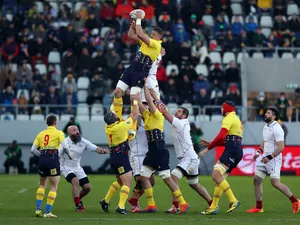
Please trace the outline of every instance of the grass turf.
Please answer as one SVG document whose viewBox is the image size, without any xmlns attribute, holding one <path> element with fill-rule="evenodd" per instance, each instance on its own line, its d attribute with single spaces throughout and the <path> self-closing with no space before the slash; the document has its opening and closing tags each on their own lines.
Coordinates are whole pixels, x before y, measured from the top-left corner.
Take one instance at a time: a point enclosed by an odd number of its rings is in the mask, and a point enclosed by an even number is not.
<svg viewBox="0 0 300 225">
<path fill-rule="evenodd" d="M 130 214 L 125 216 L 117 214 L 114 210 L 117 205 L 119 195 L 117 193 L 111 201 L 109 214 L 103 213 L 98 203 L 105 195 L 109 186 L 114 180 L 114 176 L 97 175 L 89 176 L 92 186 L 92 191 L 84 200 L 87 210 L 83 213 L 79 213 L 75 212 L 71 190 L 71 185 L 62 178 L 60 183 L 57 198 L 52 211 L 60 218 L 54 219 L 36 218 L 34 214 L 35 206 L 35 193 L 38 186 L 38 175 L 22 175 L 14 176 L 0 175 L 0 225 L 23 225 L 40 224 L 47 225 L 66 224 L 75 225 L 108 224 L 113 225 L 117 224 L 126 225 L 140 224 L 147 225 L 195 224 L 216 225 L 238 224 L 253 225 L 300 223 L 300 213 L 293 215 L 290 201 L 284 196 L 272 187 L 268 179 L 265 180 L 264 187 L 264 207 L 265 213 L 252 215 L 245 212 L 245 210 L 253 207 L 255 203 L 252 177 L 230 177 L 228 180 L 237 198 L 241 201 L 242 205 L 233 213 L 229 215 L 225 213 L 228 208 L 228 201 L 226 196 L 223 196 L 220 202 L 220 207 L 219 214 L 215 216 L 207 216 L 199 215 L 200 211 L 204 210 L 207 206 L 203 199 L 190 189 L 184 180 L 181 181 L 181 189 L 191 208 L 186 215 L 177 214 L 172 216 L 162 213 L 171 206 L 171 195 L 169 190 L 163 183 L 159 177 L 156 177 L 156 183 L 154 189 L 154 194 L 158 208 L 158 212 L 154 214 Z M 293 193 L 300 198 L 300 177 L 282 177 L 282 182 L 288 185 Z M 210 177 L 201 176 L 198 181 L 204 185 L 212 195 L 214 185 Z M 140 203 L 143 208 L 146 204 L 145 196 L 142 196 Z M 125 206 L 130 210 L 130 204 Z"/>
</svg>

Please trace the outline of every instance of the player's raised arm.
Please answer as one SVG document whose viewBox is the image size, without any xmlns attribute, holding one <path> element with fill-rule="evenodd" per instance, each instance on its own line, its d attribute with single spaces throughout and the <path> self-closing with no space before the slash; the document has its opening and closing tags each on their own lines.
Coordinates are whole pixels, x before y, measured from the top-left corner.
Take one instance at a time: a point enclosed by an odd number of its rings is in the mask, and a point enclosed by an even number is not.
<svg viewBox="0 0 300 225">
<path fill-rule="evenodd" d="M 139 94 L 131 95 L 132 106 L 131 117 L 133 121 L 133 122 L 137 121 L 139 114 L 139 105 L 138 103 L 140 98 L 139 95 L 141 93 L 137 93 Z"/>
<path fill-rule="evenodd" d="M 153 113 L 151 114 L 155 113 L 155 112 L 157 109 L 154 103 L 153 102 L 152 97 L 151 97 L 149 89 L 145 87 L 144 89 L 145 97 L 147 103 L 149 108 L 150 113 Z"/>
<path fill-rule="evenodd" d="M 141 22 L 143 18 L 143 16 L 142 12 L 138 11 L 136 13 L 136 19 L 137 17 L 135 24 L 135 28 L 137 37 L 142 41 L 149 46 L 150 46 L 150 39 L 144 32 L 142 28 L 142 26 Z"/>
<path fill-rule="evenodd" d="M 132 21 L 130 25 L 130 27 L 128 33 L 127 33 L 129 37 L 133 39 L 138 42 L 139 40 L 140 42 L 140 40 L 136 33 L 136 30 L 135 25 L 136 27 L 135 21 Z"/>
</svg>

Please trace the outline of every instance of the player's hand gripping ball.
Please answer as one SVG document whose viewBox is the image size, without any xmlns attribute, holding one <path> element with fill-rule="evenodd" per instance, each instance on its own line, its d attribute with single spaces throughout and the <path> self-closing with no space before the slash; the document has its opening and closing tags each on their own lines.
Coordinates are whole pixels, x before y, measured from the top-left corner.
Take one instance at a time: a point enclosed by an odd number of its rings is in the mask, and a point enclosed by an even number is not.
<svg viewBox="0 0 300 225">
<path fill-rule="evenodd" d="M 144 19 L 145 15 L 145 12 L 143 10 L 139 9 L 134 9 L 136 10 L 131 11 L 129 15 L 132 20 L 136 20 L 137 18 L 137 13 L 140 14 L 141 14 L 141 18 L 139 19 Z"/>
<path fill-rule="evenodd" d="M 167 108 L 165 104 L 161 101 L 155 101 L 155 104 L 158 110 L 162 113 L 168 110 L 167 109 Z"/>
</svg>

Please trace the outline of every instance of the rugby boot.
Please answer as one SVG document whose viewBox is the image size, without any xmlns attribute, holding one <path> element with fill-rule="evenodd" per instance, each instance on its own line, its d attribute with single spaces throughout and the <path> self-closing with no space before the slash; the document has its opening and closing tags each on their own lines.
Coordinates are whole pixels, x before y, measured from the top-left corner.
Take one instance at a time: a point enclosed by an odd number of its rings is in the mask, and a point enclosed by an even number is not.
<svg viewBox="0 0 300 225">
<path fill-rule="evenodd" d="M 259 208 L 254 207 L 251 209 L 245 211 L 248 213 L 263 213 L 264 211 L 262 207 L 261 209 Z"/>
<path fill-rule="evenodd" d="M 229 214 L 235 211 L 241 204 L 238 200 L 235 202 L 230 203 L 229 208 L 227 211 L 228 215 Z"/>
<path fill-rule="evenodd" d="M 127 215 L 128 213 L 126 209 L 124 209 L 126 208 L 122 209 L 118 206 L 115 211 L 119 213 L 120 214 Z"/>
<path fill-rule="evenodd" d="M 56 218 L 58 217 L 54 214 L 50 212 L 48 213 L 45 212 L 43 216 L 45 218 Z"/>
<path fill-rule="evenodd" d="M 180 213 L 185 214 L 190 207 L 188 203 L 181 205 L 180 206 Z"/>
<path fill-rule="evenodd" d="M 180 209 L 175 207 L 173 204 L 172 207 L 164 212 L 165 213 L 173 214 L 176 213 L 180 212 Z"/>
<path fill-rule="evenodd" d="M 201 215 L 217 215 L 218 213 L 219 208 L 217 205 L 217 207 L 213 209 L 213 208 L 208 207 L 205 211 L 200 212 Z"/>
<path fill-rule="evenodd" d="M 103 200 L 99 202 L 103 211 L 106 213 L 107 213 L 110 211 L 108 210 L 109 204 L 105 202 L 105 199 L 103 199 Z"/>
<path fill-rule="evenodd" d="M 42 217 L 43 215 L 41 209 L 39 209 L 37 208 L 35 212 L 36 217 Z"/>
<path fill-rule="evenodd" d="M 296 202 L 292 203 L 293 210 L 293 214 L 297 214 L 295 213 L 299 212 L 300 208 L 300 200 L 299 200 Z"/>
<path fill-rule="evenodd" d="M 76 208 L 76 211 L 79 212 L 85 212 L 85 211 L 84 207 L 80 204 L 78 204 Z"/>
<path fill-rule="evenodd" d="M 149 206 L 149 204 L 145 210 L 141 210 L 140 213 L 153 213 L 157 212 L 157 207 L 155 206 Z"/>
</svg>

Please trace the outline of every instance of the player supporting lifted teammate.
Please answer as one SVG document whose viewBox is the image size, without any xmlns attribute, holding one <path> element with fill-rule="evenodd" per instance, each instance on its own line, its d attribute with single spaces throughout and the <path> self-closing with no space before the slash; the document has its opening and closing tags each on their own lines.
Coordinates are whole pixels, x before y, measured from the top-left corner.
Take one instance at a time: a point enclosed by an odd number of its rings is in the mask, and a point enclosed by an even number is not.
<svg viewBox="0 0 300 225">
<path fill-rule="evenodd" d="M 43 217 L 52 217 L 56 218 L 57 216 L 51 213 L 52 206 L 56 198 L 58 185 L 59 184 L 60 176 L 59 148 L 60 144 L 64 139 L 64 133 L 61 131 L 56 129 L 57 123 L 57 119 L 55 115 L 51 115 L 47 117 L 47 129 L 40 132 L 36 137 L 32 146 L 31 151 L 34 155 L 39 156 L 39 167 L 38 169 L 40 177 L 40 185 L 36 193 L 36 209 L 35 213 L 38 218 L 42 216 L 41 206 L 43 201 L 48 180 L 49 178 L 50 184 L 50 190 L 47 197 L 47 203 Z M 72 157 L 69 154 L 68 149 L 65 150 L 70 158 Z"/>
<path fill-rule="evenodd" d="M 194 150 L 192 141 L 190 133 L 190 125 L 188 119 L 189 112 L 187 108 L 181 107 L 178 108 L 174 116 L 168 112 L 167 108 L 164 104 L 161 108 L 164 116 L 172 126 L 172 138 L 177 158 L 180 160 L 176 168 L 172 170 L 171 176 L 173 181 L 179 186 L 178 182 L 182 177 L 186 177 L 188 185 L 193 189 L 201 196 L 206 200 L 209 206 L 212 202 L 212 200 L 206 189 L 198 183 L 198 170 L 200 162 L 196 153 Z M 171 208 L 164 213 L 177 213 L 179 208 L 178 201 L 173 194 L 173 203 Z M 160 101 L 155 95 L 154 90 L 151 90 L 151 95 L 154 96 L 156 101 Z"/>
<path fill-rule="evenodd" d="M 213 201 L 209 208 L 200 213 L 205 215 L 218 214 L 218 202 L 224 191 L 229 198 L 230 204 L 229 208 L 226 213 L 230 213 L 240 206 L 240 202 L 236 199 L 226 179 L 227 175 L 236 167 L 241 160 L 243 156 L 242 143 L 242 137 L 243 133 L 242 124 L 235 112 L 235 107 L 234 103 L 230 101 L 226 101 L 223 105 L 221 111 L 224 118 L 222 122 L 222 127 L 218 135 L 211 143 L 205 140 L 200 141 L 202 145 L 206 146 L 208 147 L 198 154 L 201 158 L 205 154 L 210 150 L 216 146 L 225 144 L 225 149 L 223 153 L 214 168 L 212 175 L 212 177 L 216 184 L 214 192 Z"/>
<path fill-rule="evenodd" d="M 145 87 L 144 89 L 145 93 L 145 97 L 149 108 L 147 110 L 139 99 L 139 103 L 140 111 L 142 115 L 145 122 L 145 129 L 147 137 L 149 149 L 143 162 L 143 165 L 141 171 L 143 189 L 147 197 L 147 208 L 143 212 L 149 213 L 156 212 L 157 208 L 154 199 L 153 193 L 153 189 L 151 185 L 150 178 L 155 170 L 158 171 L 158 175 L 163 179 L 174 195 L 179 202 L 180 206 L 180 212 L 185 213 L 189 207 L 187 203 L 184 199 L 179 188 L 178 187 L 171 178 L 170 174 L 169 159 L 169 152 L 166 148 L 163 132 L 164 122 L 164 117 L 156 107 L 149 92 L 148 88 Z"/>
<path fill-rule="evenodd" d="M 133 39 L 139 42 L 140 46 L 140 50 L 139 50 L 131 64 L 124 72 L 121 76 L 114 93 L 117 98 L 122 97 L 123 93 L 131 86 L 130 95 L 139 93 L 144 85 L 145 79 L 148 75 L 151 67 L 153 63 L 158 57 L 161 51 L 161 39 L 163 35 L 163 30 L 158 27 L 153 28 L 150 38 L 145 34 L 143 30 L 141 25 L 142 15 L 139 11 L 136 14 L 136 21 L 133 21 L 128 32 L 128 36 Z"/>
<path fill-rule="evenodd" d="M 61 144 L 59 149 L 62 153 L 60 157 L 60 162 L 61 172 L 64 177 L 68 182 L 72 184 L 72 191 L 73 197 L 77 212 L 85 212 L 85 207 L 82 202 L 82 198 L 88 194 L 91 190 L 91 186 L 88 178 L 83 169 L 80 165 L 81 158 L 84 151 L 90 151 L 95 152 L 99 154 L 107 154 L 108 151 L 97 146 L 90 142 L 89 140 L 82 138 L 77 126 L 69 126 L 67 129 L 68 136 Z M 72 156 L 72 160 L 70 160 L 66 153 L 65 155 L 63 149 L 69 149 Z M 80 191 L 80 187 L 82 188 Z"/>
<path fill-rule="evenodd" d="M 110 160 L 111 166 L 114 170 L 118 181 L 113 182 L 110 187 L 104 199 L 99 202 L 104 212 L 108 212 L 108 207 L 110 200 L 117 191 L 120 190 L 120 197 L 118 206 L 115 211 L 121 214 L 127 214 L 125 207 L 125 203 L 129 195 L 132 177 L 132 170 L 129 162 L 128 153 L 129 149 L 128 138 L 128 131 L 133 128 L 133 123 L 137 120 L 139 112 L 138 109 L 138 103 L 136 99 L 136 95 L 131 95 L 132 107 L 131 116 L 124 121 L 123 122 L 122 115 L 123 103 L 122 98 L 114 98 L 113 105 L 112 109 L 115 111 L 111 111 L 105 115 L 104 120 L 106 124 L 105 129 L 106 135 L 109 143 L 110 153 Z"/>
<path fill-rule="evenodd" d="M 282 152 L 284 149 L 284 132 L 280 124 L 277 122 L 279 118 L 279 111 L 273 107 L 269 107 L 266 111 L 264 120 L 267 124 L 263 127 L 263 140 L 261 144 L 259 149 L 254 157 L 254 162 L 262 154 L 262 160 L 256 164 L 256 168 L 254 178 L 254 185 L 256 200 L 256 207 L 246 211 L 249 213 L 259 213 L 263 212 L 263 208 L 262 199 L 263 193 L 262 182 L 268 173 L 270 176 L 272 185 L 291 200 L 293 209 L 293 213 L 297 213 L 300 208 L 300 202 L 291 192 L 288 187 L 280 182 L 280 172 L 282 164 Z"/>
</svg>

